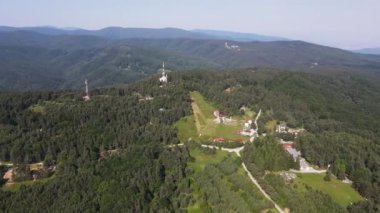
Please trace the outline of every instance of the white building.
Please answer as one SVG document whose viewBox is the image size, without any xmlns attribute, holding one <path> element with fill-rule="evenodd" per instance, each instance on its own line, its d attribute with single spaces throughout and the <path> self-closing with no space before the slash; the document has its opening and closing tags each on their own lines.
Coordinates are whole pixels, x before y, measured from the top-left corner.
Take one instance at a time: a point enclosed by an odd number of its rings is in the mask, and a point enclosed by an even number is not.
<svg viewBox="0 0 380 213">
<path fill-rule="evenodd" d="M 249 120 L 246 120 L 244 124 L 245 129 L 246 128 L 250 128 L 253 122 L 250 118 Z"/>
<path fill-rule="evenodd" d="M 247 130 L 241 130 L 237 132 L 241 135 L 248 136 L 249 136 L 251 137 L 257 135 L 257 131 L 254 129 L 251 129 Z"/>
<path fill-rule="evenodd" d="M 286 124 L 282 124 L 278 125 L 276 132 L 281 133 L 286 133 L 287 132 L 287 128 Z"/>
</svg>

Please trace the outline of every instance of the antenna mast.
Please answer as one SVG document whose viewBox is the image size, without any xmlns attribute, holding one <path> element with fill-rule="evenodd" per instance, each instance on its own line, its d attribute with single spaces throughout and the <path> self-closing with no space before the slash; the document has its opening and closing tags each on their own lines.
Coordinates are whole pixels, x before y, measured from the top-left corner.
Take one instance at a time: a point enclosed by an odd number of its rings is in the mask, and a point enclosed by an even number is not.
<svg viewBox="0 0 380 213">
<path fill-rule="evenodd" d="M 88 87 L 88 82 L 86 78 L 85 80 L 85 91 L 86 95 L 83 97 L 84 101 L 89 101 L 90 99 Z"/>
</svg>

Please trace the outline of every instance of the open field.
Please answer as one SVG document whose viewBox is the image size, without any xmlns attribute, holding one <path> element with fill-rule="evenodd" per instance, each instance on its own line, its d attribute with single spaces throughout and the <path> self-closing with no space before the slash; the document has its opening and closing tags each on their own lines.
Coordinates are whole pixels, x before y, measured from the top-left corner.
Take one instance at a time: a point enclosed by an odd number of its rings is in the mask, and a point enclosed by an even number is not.
<svg viewBox="0 0 380 213">
<path fill-rule="evenodd" d="M 232 121 L 228 123 L 224 124 L 219 124 L 214 121 L 214 117 L 213 112 L 218 109 L 213 104 L 206 101 L 202 95 L 198 92 L 191 92 L 190 94 L 193 101 L 192 106 L 194 115 L 195 123 L 196 128 L 199 134 L 204 138 L 211 138 L 222 137 L 229 140 L 244 139 L 248 139 L 248 136 L 242 136 L 236 133 L 238 129 L 239 130 L 243 129 L 244 118 L 247 118 L 256 113 L 248 109 L 244 116 L 234 116 Z"/>
<path fill-rule="evenodd" d="M 195 123 L 194 115 L 190 115 L 182 118 L 174 124 L 174 127 L 178 129 L 178 137 L 181 142 L 186 142 L 190 138 L 194 139 L 198 137 L 198 133 L 196 128 Z"/>
<path fill-rule="evenodd" d="M 30 180 L 18 182 L 14 182 L 9 184 L 5 184 L 5 185 L 1 187 L 1 190 L 5 191 L 14 192 L 19 190 L 21 186 L 28 186 L 41 183 L 41 184 L 45 183 L 50 180 L 54 178 L 55 177 L 54 173 L 53 175 L 47 178 L 40 179 L 35 181 L 34 180 Z"/>
<path fill-rule="evenodd" d="M 53 101 L 43 101 L 43 102 L 36 104 L 33 105 L 29 107 L 29 111 L 30 109 L 32 112 L 39 113 L 43 114 L 46 113 L 46 108 L 60 106 L 63 104 L 61 103 L 60 103 Z"/>
<path fill-rule="evenodd" d="M 230 155 L 235 156 L 227 152 L 220 150 L 216 150 L 216 153 L 212 155 L 203 153 L 201 150 L 197 149 L 191 149 L 190 151 L 190 155 L 195 158 L 195 161 L 193 162 L 189 162 L 189 167 L 193 168 L 196 173 L 198 173 L 202 171 L 206 165 L 207 164 L 216 164 L 222 161 L 225 157 L 230 156 Z"/>
<path fill-rule="evenodd" d="M 270 120 L 272 121 L 268 121 L 265 125 L 265 127 L 268 131 L 273 133 L 274 132 L 275 132 L 277 124 L 277 120 Z"/>
<path fill-rule="evenodd" d="M 357 191 L 352 188 L 350 184 L 343 183 L 335 177 L 333 175 L 331 181 L 324 181 L 323 178 L 326 174 L 297 174 L 298 178 L 297 177 L 295 183 L 300 183 L 300 185 L 305 184 L 315 189 L 320 190 L 330 195 L 333 200 L 340 205 L 346 208 L 351 202 L 355 202 L 363 200 L 363 198 Z M 299 187 L 301 191 L 303 187 Z"/>
</svg>

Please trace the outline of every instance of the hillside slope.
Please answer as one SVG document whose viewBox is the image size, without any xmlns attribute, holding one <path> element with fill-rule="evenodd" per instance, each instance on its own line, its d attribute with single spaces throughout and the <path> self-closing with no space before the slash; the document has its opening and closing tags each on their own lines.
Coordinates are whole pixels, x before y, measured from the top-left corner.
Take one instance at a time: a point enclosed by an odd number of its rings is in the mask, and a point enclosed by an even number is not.
<svg viewBox="0 0 380 213">
<path fill-rule="evenodd" d="M 339 49 L 322 46 L 299 41 L 285 41 L 263 42 L 234 42 L 215 40 L 170 39 L 160 40 L 156 40 L 135 39 L 129 41 L 137 45 L 146 46 L 182 53 L 199 56 L 226 67 L 231 68 L 236 67 L 240 68 L 255 67 L 275 67 L 280 69 L 335 70 L 368 71 L 376 71 L 380 70 L 380 57 L 357 54 Z M 236 50 L 225 48 L 225 42 L 229 45 L 238 45 L 239 49 Z"/>
<path fill-rule="evenodd" d="M 178 71 L 196 69 L 217 69 L 271 67 L 286 70 L 321 71 L 325 72 L 334 71 L 380 72 L 380 56 L 358 54 L 338 49 L 315 45 L 299 41 L 251 42 L 235 42 L 220 40 L 192 39 L 128 39 L 116 40 L 87 35 L 49 35 L 26 31 L 12 31 L 8 32 L 0 32 L 0 73 L 2 77 L 0 84 L 0 90 L 34 90 L 80 88 L 84 79 L 88 78 L 92 87 L 101 87 L 132 82 L 157 73 L 163 61 L 165 61 L 168 69 Z"/>
</svg>

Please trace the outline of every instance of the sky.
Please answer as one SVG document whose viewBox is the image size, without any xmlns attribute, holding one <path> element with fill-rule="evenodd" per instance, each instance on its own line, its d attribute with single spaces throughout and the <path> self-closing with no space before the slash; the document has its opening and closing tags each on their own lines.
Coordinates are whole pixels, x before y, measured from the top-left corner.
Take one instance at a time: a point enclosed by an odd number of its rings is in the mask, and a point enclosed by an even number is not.
<svg viewBox="0 0 380 213">
<path fill-rule="evenodd" d="M 346 49 L 352 49 L 380 47 L 380 0 L 0 0 L 0 25 L 7 26 L 41 26 L 74 27 L 89 29 L 98 29 L 110 26 L 162 28 L 167 27 L 175 27 L 189 30 L 194 29 L 210 29 L 252 33 L 275 36 L 279 36 L 297 40 L 301 40 Z"/>
</svg>

